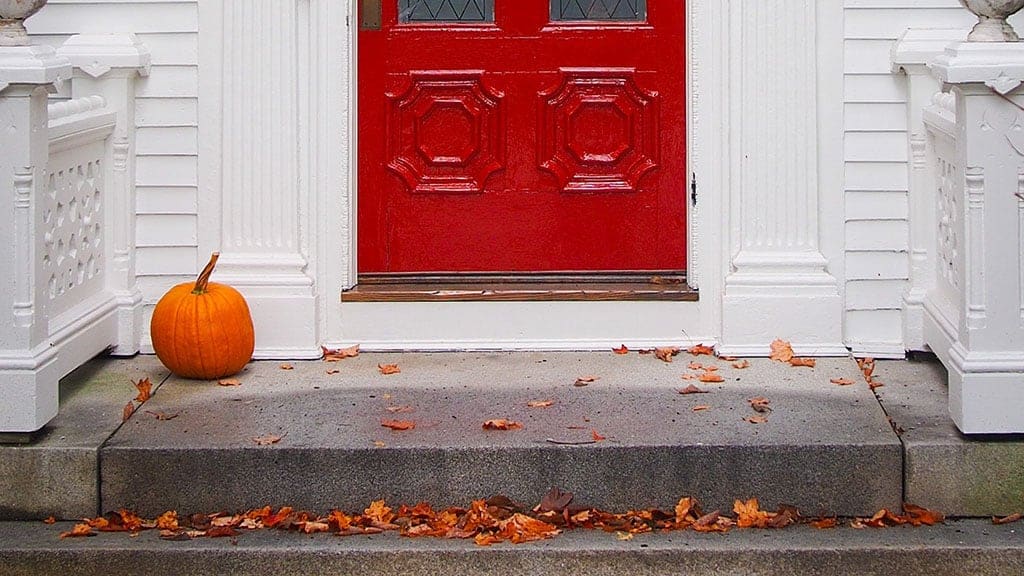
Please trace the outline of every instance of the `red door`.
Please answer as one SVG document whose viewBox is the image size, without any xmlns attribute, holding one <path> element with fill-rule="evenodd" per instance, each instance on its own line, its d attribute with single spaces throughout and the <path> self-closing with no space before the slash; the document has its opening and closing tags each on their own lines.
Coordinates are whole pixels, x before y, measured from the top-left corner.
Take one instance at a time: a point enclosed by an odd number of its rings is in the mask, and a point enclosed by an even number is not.
<svg viewBox="0 0 1024 576">
<path fill-rule="evenodd" d="M 684 1 L 671 0 L 363 0 L 359 38 L 359 130 L 358 257 L 360 273 L 680 271 L 685 268 L 686 219 Z"/>
</svg>

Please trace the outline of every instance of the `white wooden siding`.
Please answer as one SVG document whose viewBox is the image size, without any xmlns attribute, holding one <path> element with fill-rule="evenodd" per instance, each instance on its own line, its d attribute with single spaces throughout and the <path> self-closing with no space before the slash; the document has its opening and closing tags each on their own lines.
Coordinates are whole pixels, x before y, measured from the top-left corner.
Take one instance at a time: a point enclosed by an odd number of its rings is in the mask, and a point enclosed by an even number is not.
<svg viewBox="0 0 1024 576">
<path fill-rule="evenodd" d="M 198 47 L 198 0 L 50 0 L 46 8 L 27 21 L 27 26 L 37 42 L 58 46 L 70 35 L 89 32 L 130 32 L 136 34 L 152 53 L 151 76 L 138 80 L 136 96 L 137 156 L 137 270 L 147 309 L 151 307 L 169 287 L 194 275 L 197 269 L 197 251 Z"/>
</svg>

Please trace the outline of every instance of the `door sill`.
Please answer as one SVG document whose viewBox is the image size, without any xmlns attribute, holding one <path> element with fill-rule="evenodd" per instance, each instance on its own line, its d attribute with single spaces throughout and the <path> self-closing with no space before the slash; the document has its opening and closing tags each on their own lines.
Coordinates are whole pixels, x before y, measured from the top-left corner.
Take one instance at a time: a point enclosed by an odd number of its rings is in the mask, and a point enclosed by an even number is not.
<svg viewBox="0 0 1024 576">
<path fill-rule="evenodd" d="M 698 291 L 687 285 L 685 274 L 674 273 L 572 274 L 526 274 L 520 275 L 498 274 L 388 274 L 360 275 L 357 286 L 341 293 L 341 302 L 500 302 L 557 301 L 698 301 Z"/>
</svg>

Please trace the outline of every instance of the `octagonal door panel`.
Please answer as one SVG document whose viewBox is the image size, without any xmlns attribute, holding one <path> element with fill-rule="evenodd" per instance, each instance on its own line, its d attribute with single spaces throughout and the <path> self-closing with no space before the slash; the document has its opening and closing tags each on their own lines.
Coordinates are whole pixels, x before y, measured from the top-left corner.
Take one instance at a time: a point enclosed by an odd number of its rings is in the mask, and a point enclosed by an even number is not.
<svg viewBox="0 0 1024 576">
<path fill-rule="evenodd" d="M 360 273 L 517 273 L 683 271 L 686 265 L 686 211 L 684 3 L 636 0 L 383 0 L 361 2 L 359 44 L 359 121 L 358 260 Z"/>
</svg>

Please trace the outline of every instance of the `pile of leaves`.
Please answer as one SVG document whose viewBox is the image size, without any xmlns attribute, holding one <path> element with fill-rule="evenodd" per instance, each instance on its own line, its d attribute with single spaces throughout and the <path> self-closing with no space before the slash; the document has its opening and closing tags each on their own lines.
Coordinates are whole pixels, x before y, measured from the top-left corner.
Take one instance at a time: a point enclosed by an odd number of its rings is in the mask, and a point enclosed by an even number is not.
<svg viewBox="0 0 1024 576">
<path fill-rule="evenodd" d="M 154 519 L 143 519 L 131 511 L 123 510 L 83 521 L 69 531 L 60 533 L 60 538 L 94 536 L 99 532 L 125 532 L 136 534 L 145 530 L 158 530 L 161 538 L 174 541 L 198 538 L 235 537 L 246 531 L 273 529 L 309 534 L 321 532 L 344 536 L 395 532 L 406 537 L 427 537 L 471 539 L 481 547 L 503 542 L 520 543 L 548 539 L 570 529 L 589 529 L 615 533 L 621 539 L 630 539 L 637 534 L 659 531 L 727 532 L 735 528 L 779 529 L 798 524 L 809 524 L 821 530 L 839 525 L 836 518 L 806 519 L 794 507 L 782 506 L 776 511 L 761 510 L 757 499 L 735 500 L 732 516 L 718 510 L 704 512 L 694 498 L 683 497 L 671 511 L 655 509 L 632 510 L 624 513 L 612 513 L 597 509 L 571 506 L 573 494 L 554 488 L 534 508 L 528 509 L 504 496 L 473 501 L 468 508 L 453 507 L 437 512 L 426 501 L 413 506 L 389 507 L 384 500 L 375 501 L 360 514 L 350 515 L 336 509 L 325 515 L 317 515 L 287 507 L 275 510 L 268 506 L 238 514 L 196 514 L 182 518 L 174 511 L 168 511 Z M 901 525 L 931 525 L 943 522 L 943 514 L 907 504 L 902 515 L 884 509 L 871 518 L 857 518 L 850 523 L 853 528 L 882 527 Z"/>
</svg>

